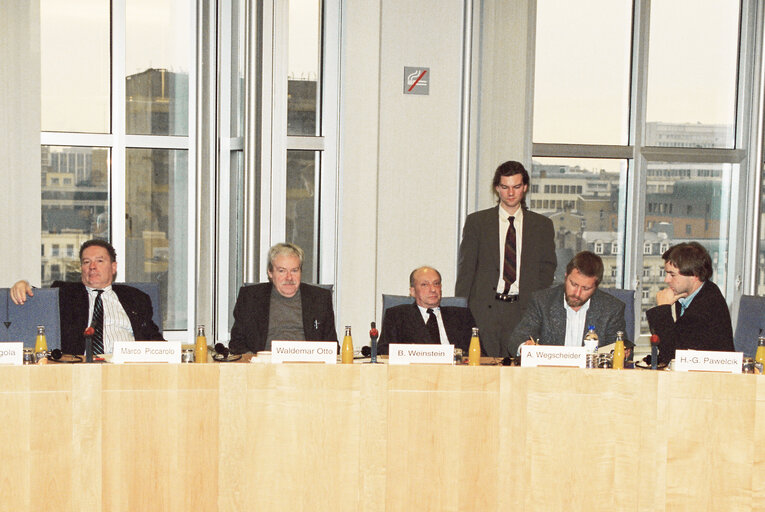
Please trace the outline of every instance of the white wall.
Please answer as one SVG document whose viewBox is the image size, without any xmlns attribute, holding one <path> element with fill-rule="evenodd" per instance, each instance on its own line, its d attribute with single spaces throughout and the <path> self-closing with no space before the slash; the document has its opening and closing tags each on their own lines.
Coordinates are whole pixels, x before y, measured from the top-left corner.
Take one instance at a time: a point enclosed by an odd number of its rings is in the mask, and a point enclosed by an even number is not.
<svg viewBox="0 0 765 512">
<path fill-rule="evenodd" d="M 408 276 L 413 268 L 425 264 L 437 267 L 442 273 L 445 295 L 453 295 L 460 230 L 458 225 L 460 117 L 462 68 L 463 1 L 347 0 L 343 6 L 343 24 L 340 208 L 337 298 L 337 326 L 353 325 L 355 337 L 365 343 L 370 320 L 381 322 L 381 293 L 408 294 Z M 489 184 L 496 166 L 506 159 L 526 160 L 527 48 L 528 3 L 524 0 L 475 1 L 472 131 L 469 211 L 493 205 Z M 431 80 L 429 96 L 403 95 L 403 66 L 430 67 Z M 496 19 L 510 15 L 517 20 Z"/>
<path fill-rule="evenodd" d="M 2 181 L 0 188 L 0 204 L 3 210 L 3 220 L 0 224 L 0 286 L 9 286 L 18 279 L 25 278 L 39 285 L 41 256 L 40 249 L 41 212 L 40 93 L 40 24 L 39 0 L 5 0 L 0 3 L 0 134 L 0 177 Z"/>
</svg>

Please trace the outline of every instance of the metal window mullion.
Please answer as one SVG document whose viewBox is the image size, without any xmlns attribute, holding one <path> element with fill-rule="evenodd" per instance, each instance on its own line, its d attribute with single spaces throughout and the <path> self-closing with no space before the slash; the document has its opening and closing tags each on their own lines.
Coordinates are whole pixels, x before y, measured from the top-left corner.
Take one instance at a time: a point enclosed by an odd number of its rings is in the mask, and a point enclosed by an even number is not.
<svg viewBox="0 0 765 512">
<path fill-rule="evenodd" d="M 111 104 L 111 125 L 112 135 L 111 170 L 109 183 L 110 191 L 110 215 L 111 241 L 122 264 L 119 280 L 124 280 L 127 271 L 125 253 L 127 244 L 126 240 L 127 184 L 126 137 L 126 68 L 126 0 L 112 0 L 112 15 L 111 19 L 112 33 L 112 51 L 111 68 L 112 72 L 111 89 L 112 93 Z"/>
<path fill-rule="evenodd" d="M 217 330 L 216 340 L 229 338 L 228 326 L 229 310 L 229 276 L 231 271 L 229 263 L 230 233 L 230 209 L 232 209 L 230 179 L 230 169 L 231 155 L 230 151 L 232 70 L 231 49 L 233 44 L 231 27 L 235 19 L 230 1 L 219 1 L 219 18 L 217 26 L 218 56 L 219 67 L 217 76 L 218 84 L 219 155 L 217 178 L 218 182 L 217 237 L 215 253 L 221 255 L 216 262 L 216 285 L 213 291 L 217 296 L 215 313 Z M 235 201 L 232 207 L 236 207 Z"/>
<path fill-rule="evenodd" d="M 113 144 L 114 136 L 111 134 L 79 133 L 65 132 L 67 133 L 57 132 L 41 132 L 41 145 L 58 146 L 100 147 L 110 148 Z"/>
<path fill-rule="evenodd" d="M 270 152 L 271 156 L 270 210 L 269 235 L 261 240 L 261 261 L 266 261 L 268 248 L 274 243 L 284 242 L 286 231 L 286 195 L 287 173 L 287 115 L 288 75 L 289 13 L 289 2 L 274 0 L 272 13 L 273 29 L 271 36 L 271 48 L 272 62 L 270 79 L 272 86 L 272 125 Z M 266 278 L 264 265 L 261 265 L 262 278 Z"/>
<path fill-rule="evenodd" d="M 131 148 L 154 149 L 187 150 L 190 148 L 191 141 L 191 136 L 179 136 L 135 135 L 125 135 L 123 139 L 126 147 Z"/>
<path fill-rule="evenodd" d="M 341 0 L 324 0 L 321 31 L 323 35 L 322 61 L 320 74 L 322 98 L 321 118 L 322 150 L 319 161 L 320 177 L 318 184 L 319 195 L 316 207 L 320 207 L 320 215 L 313 217 L 320 221 L 315 232 L 320 236 L 317 255 L 319 264 L 317 281 L 323 283 L 335 283 L 337 275 L 337 245 L 340 215 L 338 202 L 339 170 L 339 137 L 341 56 L 342 46 L 341 34 L 342 4 Z"/>
</svg>

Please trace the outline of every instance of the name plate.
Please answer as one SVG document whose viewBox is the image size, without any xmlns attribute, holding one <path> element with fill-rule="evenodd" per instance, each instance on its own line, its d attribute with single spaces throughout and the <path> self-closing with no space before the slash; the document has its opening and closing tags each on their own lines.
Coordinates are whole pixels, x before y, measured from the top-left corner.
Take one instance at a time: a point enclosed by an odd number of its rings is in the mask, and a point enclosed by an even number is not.
<svg viewBox="0 0 765 512">
<path fill-rule="evenodd" d="M 15 365 L 23 365 L 23 342 L 2 342 L 0 345 L 0 364 Z"/>
<path fill-rule="evenodd" d="M 435 344 L 389 344 L 389 356 L 388 360 L 389 364 L 454 364 L 454 346 L 450 344 L 449 345 Z"/>
<path fill-rule="evenodd" d="M 551 345 L 521 345 L 521 367 L 540 367 L 544 366 L 565 367 L 573 367 L 586 368 L 586 351 L 585 347 L 571 347 Z"/>
<path fill-rule="evenodd" d="M 174 363 L 181 363 L 181 341 L 156 342 L 136 341 L 135 342 L 125 341 L 119 341 L 114 343 L 113 352 L 111 362 L 119 364 L 124 363 L 145 363 L 149 362 Z"/>
<path fill-rule="evenodd" d="M 706 351 L 688 350 L 677 350 L 673 367 L 675 371 L 691 372 L 694 371 L 711 372 L 734 373 L 742 373 L 743 353 L 739 352 Z"/>
<path fill-rule="evenodd" d="M 296 362 L 321 362 L 334 365 L 337 361 L 337 343 L 333 341 L 324 341 L 320 342 L 312 341 L 281 341 L 273 340 L 271 346 L 271 363 Z"/>
</svg>

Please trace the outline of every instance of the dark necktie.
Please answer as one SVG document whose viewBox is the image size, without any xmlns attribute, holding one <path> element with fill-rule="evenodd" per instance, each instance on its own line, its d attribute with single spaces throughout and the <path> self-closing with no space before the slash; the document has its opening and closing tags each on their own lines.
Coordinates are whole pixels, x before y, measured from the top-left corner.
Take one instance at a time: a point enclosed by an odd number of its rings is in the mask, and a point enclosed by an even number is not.
<svg viewBox="0 0 765 512">
<path fill-rule="evenodd" d="M 675 307 L 676 319 L 679 320 L 683 313 L 683 310 L 682 305 L 679 300 L 675 302 L 674 307 Z"/>
<path fill-rule="evenodd" d="M 97 296 L 95 300 L 91 324 L 94 329 L 94 332 L 92 340 L 93 344 L 93 354 L 104 354 L 103 335 L 103 308 L 102 297 L 103 290 L 96 290 Z"/>
<path fill-rule="evenodd" d="M 514 216 L 508 216 L 509 225 L 506 236 L 505 244 L 503 274 L 503 278 L 505 282 L 505 287 L 504 294 L 508 293 L 511 285 L 516 281 L 516 230 L 514 224 Z"/>
<path fill-rule="evenodd" d="M 426 323 L 427 328 L 433 343 L 441 343 L 439 330 L 436 316 L 435 315 L 433 309 L 429 308 L 427 310 L 428 315 L 428 319 Z"/>
</svg>

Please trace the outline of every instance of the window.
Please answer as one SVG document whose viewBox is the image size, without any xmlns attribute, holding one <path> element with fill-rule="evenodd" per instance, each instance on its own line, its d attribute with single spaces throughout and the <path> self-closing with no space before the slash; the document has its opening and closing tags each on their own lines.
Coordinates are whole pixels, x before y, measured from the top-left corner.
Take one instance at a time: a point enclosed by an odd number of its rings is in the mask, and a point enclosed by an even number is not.
<svg viewBox="0 0 765 512">
<path fill-rule="evenodd" d="M 611 253 L 615 255 L 618 254 L 619 254 L 619 246 L 618 242 L 613 242 L 611 245 Z"/>
<path fill-rule="evenodd" d="M 645 266 L 643 267 L 642 276 L 643 278 L 647 278 L 651 276 L 651 274 L 650 267 Z"/>
<path fill-rule="evenodd" d="M 165 336 L 170 339 L 189 328 L 188 299 L 194 288 L 189 282 L 194 263 L 188 259 L 188 244 L 194 233 L 189 202 L 194 184 L 194 170 L 188 156 L 194 144 L 189 139 L 190 109 L 189 85 L 193 80 L 191 59 L 195 26 L 191 3 L 168 0 L 127 0 L 113 4 L 94 0 L 74 0 L 63 4 L 54 0 L 41 0 L 42 123 L 42 242 L 56 248 L 47 262 L 43 261 L 43 285 L 54 279 L 79 280 L 78 246 L 92 237 L 109 240 L 118 252 L 118 280 L 151 281 L 159 283 Z M 67 247 L 61 256 L 58 247 Z"/>
<path fill-rule="evenodd" d="M 595 242 L 594 245 L 594 252 L 597 254 L 603 254 L 603 243 L 601 242 Z"/>
<path fill-rule="evenodd" d="M 584 187 L 570 213 L 584 215 L 586 229 L 569 234 L 564 244 L 557 240 L 557 247 L 586 248 L 589 240 L 609 230 L 622 247 L 618 258 L 613 248 L 606 264 L 619 264 L 617 287 L 632 288 L 638 283 L 628 281 L 645 267 L 663 266 L 661 255 L 673 244 L 693 238 L 721 256 L 714 266 L 713 279 L 725 293 L 735 285 L 728 259 L 737 246 L 732 226 L 743 236 L 746 208 L 739 208 L 735 184 L 747 175 L 748 148 L 736 146 L 736 130 L 741 130 L 743 140 L 756 129 L 743 123 L 747 115 L 738 116 L 737 108 L 749 113 L 758 86 L 739 87 L 738 65 L 755 56 L 757 42 L 753 32 L 739 19 L 742 11 L 739 0 L 700 3 L 689 0 L 658 0 L 639 2 L 638 17 L 633 16 L 633 2 L 625 0 L 601 0 L 569 3 L 550 0 L 536 0 L 532 158 L 538 168 L 565 161 L 572 176 L 587 178 L 576 185 Z M 587 207 L 604 200 L 605 219 L 587 215 Z M 662 276 L 648 274 L 640 283 L 645 291 L 661 284 Z M 648 332 L 644 313 L 640 331 Z M 744 0 L 748 13 L 755 2 Z"/>
</svg>

